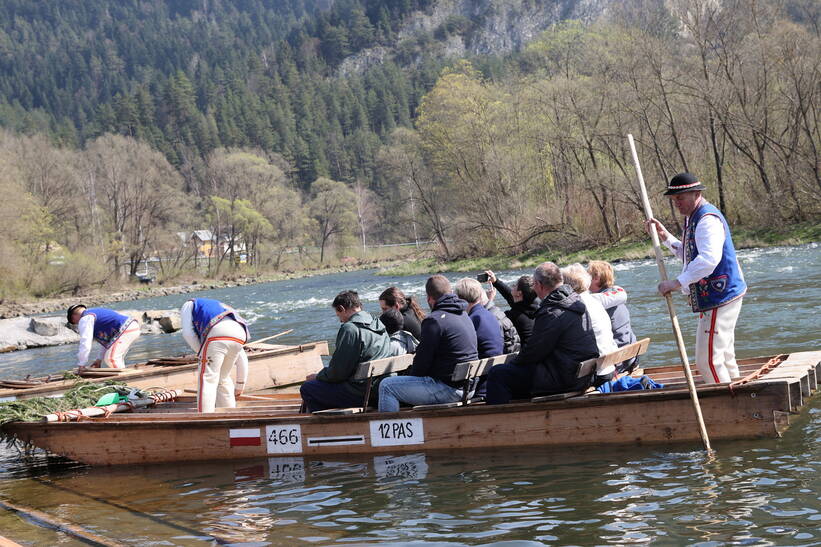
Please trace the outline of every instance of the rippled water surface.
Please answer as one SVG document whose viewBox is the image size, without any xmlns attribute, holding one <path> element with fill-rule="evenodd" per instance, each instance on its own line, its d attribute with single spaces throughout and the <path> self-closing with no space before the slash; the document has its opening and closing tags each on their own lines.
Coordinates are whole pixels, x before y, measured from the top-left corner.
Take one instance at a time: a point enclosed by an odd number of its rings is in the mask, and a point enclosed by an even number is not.
<svg viewBox="0 0 821 547">
<path fill-rule="evenodd" d="M 192 545 L 225 544 L 262 545 L 382 543 L 432 545 L 484 544 L 509 545 L 545 544 L 584 545 L 619 543 L 789 545 L 821 545 L 821 440 L 821 399 L 818 395 L 782 439 L 717 443 L 717 458 L 708 461 L 695 445 L 585 449 L 506 449 L 450 453 L 438 452 L 355 458 L 277 458 L 229 463 L 118 468 L 93 468 L 37 457 L 25 463 L 13 449 L 0 449 L 0 498 L 47 512 L 115 541 L 137 545 Z M 742 357 L 821 348 L 818 315 L 821 299 L 821 248 L 814 246 L 744 251 L 740 256 L 751 290 L 745 300 L 737 335 L 737 353 Z M 358 288 L 371 312 L 377 310 L 376 298 L 384 287 L 395 283 L 408 293 L 421 296 L 423 277 L 389 278 L 358 272 L 203 293 L 232 303 L 253 320 L 254 338 L 294 328 L 286 343 L 333 338 L 339 325 L 328 304 L 342 288 Z M 673 364 L 676 353 L 663 301 L 652 293 L 658 275 L 652 262 L 633 262 L 617 266 L 617 282 L 628 289 L 636 333 L 653 338 L 647 364 Z M 0 361 L 1 376 L 60 370 L 70 366 L 74 347 L 59 347 L 2 355 Z M 26 544 L 73 544 L 67 537 L 0 510 L 0 534 Z M 181 337 L 173 335 L 143 336 L 129 356 L 130 361 L 185 351 Z M 168 308 L 180 305 L 180 296 L 117 304 L 118 308 Z M 679 299 L 679 314 L 691 352 L 694 320 Z M 510 281 L 521 273 L 510 271 L 501 276 Z"/>
</svg>

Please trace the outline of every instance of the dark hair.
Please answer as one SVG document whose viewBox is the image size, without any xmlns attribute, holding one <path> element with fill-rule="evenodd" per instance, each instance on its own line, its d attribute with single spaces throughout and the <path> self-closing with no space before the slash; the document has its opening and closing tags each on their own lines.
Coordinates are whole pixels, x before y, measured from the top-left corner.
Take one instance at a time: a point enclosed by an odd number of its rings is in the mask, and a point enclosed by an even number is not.
<svg viewBox="0 0 821 547">
<path fill-rule="evenodd" d="M 528 304 L 532 303 L 537 297 L 533 287 L 533 277 L 530 275 L 522 275 L 518 280 L 516 286 L 517 290 L 522 293 L 522 298 L 524 303 Z"/>
<path fill-rule="evenodd" d="M 385 326 L 389 335 L 404 329 L 404 317 L 396 308 L 390 308 L 381 314 L 380 318 L 381 321 Z"/>
<path fill-rule="evenodd" d="M 426 294 L 432 299 L 437 300 L 446 294 L 451 293 L 451 287 L 450 283 L 446 277 L 440 274 L 436 274 L 428 279 L 425 286 Z"/>
<path fill-rule="evenodd" d="M 385 302 L 387 306 L 393 308 L 398 306 L 400 311 L 410 308 L 420 321 L 425 318 L 425 314 L 420 307 L 412 297 L 406 297 L 402 291 L 395 286 L 391 286 L 383 291 L 377 299 Z"/>
<path fill-rule="evenodd" d="M 72 315 L 77 309 L 82 308 L 87 309 L 87 307 L 83 304 L 75 304 L 70 306 L 67 310 L 67 319 L 68 323 L 71 323 L 71 319 Z"/>
<path fill-rule="evenodd" d="M 361 308 L 361 303 L 357 292 L 355 291 L 349 290 L 340 292 L 334 299 L 332 305 L 334 309 L 341 307 L 347 310 L 350 310 L 354 308 Z"/>
</svg>

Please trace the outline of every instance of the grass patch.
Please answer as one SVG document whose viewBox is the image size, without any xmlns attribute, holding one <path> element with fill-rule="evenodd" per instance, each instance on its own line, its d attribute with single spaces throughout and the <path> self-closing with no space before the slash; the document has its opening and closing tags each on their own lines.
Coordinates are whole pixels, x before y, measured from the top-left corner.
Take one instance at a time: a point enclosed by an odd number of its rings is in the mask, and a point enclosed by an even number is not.
<svg viewBox="0 0 821 547">
<path fill-rule="evenodd" d="M 734 243 L 740 248 L 799 245 L 817 241 L 821 241 L 821 224 L 814 222 L 806 222 L 798 224 L 775 228 L 751 229 L 740 229 L 733 232 Z"/>
<path fill-rule="evenodd" d="M 534 268 L 545 261 L 551 261 L 561 266 L 576 262 L 585 263 L 591 260 L 604 260 L 610 262 L 641 259 L 654 257 L 653 249 L 649 239 L 626 241 L 620 243 L 573 251 L 553 250 L 534 251 L 517 255 L 498 255 L 483 257 L 466 258 L 450 261 L 433 258 L 424 258 L 402 263 L 393 267 L 383 268 L 378 274 L 396 276 L 427 275 L 437 272 L 477 272 L 487 270 L 502 270 Z M 740 228 L 733 231 L 733 239 L 737 248 L 784 246 L 801 245 L 821 240 L 821 224 L 813 221 L 778 228 L 750 229 Z"/>
</svg>

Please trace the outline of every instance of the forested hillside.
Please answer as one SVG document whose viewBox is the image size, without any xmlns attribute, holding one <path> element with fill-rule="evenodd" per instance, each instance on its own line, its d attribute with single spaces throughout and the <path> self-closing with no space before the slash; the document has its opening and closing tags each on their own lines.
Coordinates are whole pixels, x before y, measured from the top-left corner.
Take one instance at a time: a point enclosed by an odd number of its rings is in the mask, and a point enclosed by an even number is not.
<svg viewBox="0 0 821 547">
<path fill-rule="evenodd" d="M 418 100 L 435 79 L 438 66 L 403 74 L 390 62 L 360 78 L 343 81 L 328 78 L 347 55 L 378 43 L 393 43 L 396 30 L 410 11 L 425 9 L 431 0 L 378 1 L 374 0 L 330 2 L 319 0 L 268 1 L 190 0 L 119 2 L 73 0 L 50 2 L 11 0 L 0 5 L 0 98 L 0 122 L 8 128 L 50 131 L 60 143 L 76 146 L 109 132 L 133 136 L 162 151 L 177 168 L 220 147 L 252 147 L 279 152 L 296 167 L 299 181 L 307 186 L 319 175 L 353 179 L 372 168 L 365 159 L 374 155 L 378 137 L 398 125 L 407 125 Z"/>
<path fill-rule="evenodd" d="M 817 219 L 821 183 L 819 5 L 810 0 L 775 3 L 697 0 L 256 0 L 34 1 L 8 0 L 0 3 L 0 154 L 0 191 L 16 198 L 0 205 L 7 221 L 2 242 L 4 292 L 47 294 L 105 282 L 136 271 L 147 258 L 164 257 L 161 274 L 169 279 L 200 266 L 174 234 L 208 229 L 224 250 L 218 260 L 208 261 L 207 275 L 221 275 L 228 270 L 278 268 L 289 252 L 315 245 L 314 260 L 325 261 L 327 248 L 408 241 L 412 234 L 435 240 L 443 256 L 522 251 L 553 246 L 576 247 L 617 241 L 636 233 L 640 209 L 624 135 L 631 131 L 639 141 L 647 177 L 657 190 L 672 173 L 689 168 L 711 183 L 709 196 L 737 222 L 755 225 Z"/>
</svg>

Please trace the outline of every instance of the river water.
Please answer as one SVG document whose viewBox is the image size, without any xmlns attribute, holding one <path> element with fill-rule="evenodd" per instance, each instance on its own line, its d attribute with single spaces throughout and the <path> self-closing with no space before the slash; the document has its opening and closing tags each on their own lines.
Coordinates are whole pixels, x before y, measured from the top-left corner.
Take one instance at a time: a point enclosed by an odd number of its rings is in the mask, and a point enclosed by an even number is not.
<svg viewBox="0 0 821 547">
<path fill-rule="evenodd" d="M 13 448 L 0 449 L 0 498 L 45 511 L 116 541 L 137 545 L 270 545 L 317 544 L 510 545 L 677 544 L 821 545 L 821 397 L 817 397 L 782 439 L 716 443 L 717 457 L 708 461 L 695 445 L 585 449 L 503 449 L 465 453 L 426 453 L 368 458 L 293 458 L 209 464 L 113 468 L 91 468 L 38 456 L 24 463 Z M 745 250 L 739 256 L 750 287 L 736 333 L 736 350 L 740 358 L 821 348 L 821 247 L 809 246 Z M 284 344 L 334 338 L 339 323 L 329 305 L 337 291 L 349 288 L 359 290 L 368 311 L 378 312 L 377 295 L 391 283 L 421 299 L 425 277 L 384 277 L 371 272 L 354 272 L 197 293 L 229 302 L 251 320 L 252 340 L 294 328 L 294 333 L 279 338 Z M 677 355 L 664 303 L 653 291 L 659 274 L 653 261 L 636 261 L 616 265 L 617 282 L 628 290 L 635 333 L 653 338 L 645 364 L 675 364 Z M 0 355 L 0 378 L 59 371 L 71 367 L 75 346 L 61 346 Z M 10 513 L 0 511 L 0 533 L 24 544 L 73 544 L 64 534 L 36 526 Z M 180 335 L 142 336 L 129 352 L 129 362 L 188 351 Z M 185 298 L 178 295 L 111 305 L 116 309 L 161 309 L 178 307 Z M 679 298 L 678 310 L 690 354 L 693 350 L 694 318 Z M 499 277 L 510 282 L 523 272 L 505 271 Z M 678 272 L 678 265 L 670 261 L 667 271 Z"/>
</svg>

